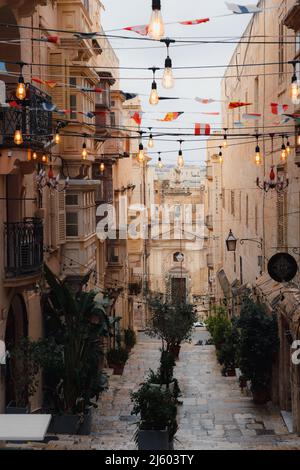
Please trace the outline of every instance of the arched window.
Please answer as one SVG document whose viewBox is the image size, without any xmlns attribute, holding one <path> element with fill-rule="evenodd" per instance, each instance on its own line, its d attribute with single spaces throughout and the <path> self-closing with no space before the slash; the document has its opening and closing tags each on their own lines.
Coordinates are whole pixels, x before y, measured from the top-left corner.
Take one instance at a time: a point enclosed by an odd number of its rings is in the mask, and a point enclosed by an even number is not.
<svg viewBox="0 0 300 470">
<path fill-rule="evenodd" d="M 176 262 L 183 262 L 184 260 L 184 254 L 180 252 L 177 252 L 173 254 L 173 261 Z"/>
</svg>

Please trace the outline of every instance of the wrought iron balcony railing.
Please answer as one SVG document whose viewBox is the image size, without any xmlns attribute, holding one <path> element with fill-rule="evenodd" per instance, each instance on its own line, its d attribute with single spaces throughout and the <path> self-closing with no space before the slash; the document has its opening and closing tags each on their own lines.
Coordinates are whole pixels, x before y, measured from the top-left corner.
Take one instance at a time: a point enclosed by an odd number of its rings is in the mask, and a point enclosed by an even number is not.
<svg viewBox="0 0 300 470">
<path fill-rule="evenodd" d="M 52 113 L 43 109 L 43 103 L 51 103 L 52 101 L 50 96 L 30 84 L 26 84 L 26 90 L 27 92 L 26 101 L 22 102 L 18 102 L 15 96 L 15 92 L 16 84 L 6 84 L 7 92 L 7 101 L 15 101 L 18 107 L 0 107 L 0 147 L 16 147 L 14 140 L 14 133 L 17 126 L 20 127 L 23 137 L 23 143 L 17 147 L 30 148 L 34 150 L 43 149 L 52 132 Z"/>
<path fill-rule="evenodd" d="M 5 258 L 5 268 L 6 278 L 12 278 L 37 274 L 41 271 L 43 260 L 43 224 L 41 219 L 35 218 L 26 218 L 21 222 L 5 223 L 5 247 L 6 251 Z"/>
</svg>

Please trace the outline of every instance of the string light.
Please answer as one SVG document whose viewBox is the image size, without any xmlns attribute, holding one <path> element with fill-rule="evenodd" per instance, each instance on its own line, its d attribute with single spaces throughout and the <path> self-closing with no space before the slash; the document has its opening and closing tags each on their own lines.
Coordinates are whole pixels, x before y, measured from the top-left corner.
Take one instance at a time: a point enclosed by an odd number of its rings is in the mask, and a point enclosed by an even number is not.
<svg viewBox="0 0 300 470">
<path fill-rule="evenodd" d="M 102 174 L 105 170 L 105 166 L 104 162 L 101 162 L 99 168 L 99 169 Z"/>
<path fill-rule="evenodd" d="M 19 63 L 20 67 L 21 70 L 19 78 L 18 83 L 16 90 L 16 97 L 20 100 L 24 100 L 26 97 L 26 87 L 24 82 L 24 78 L 22 74 L 22 70 L 24 65 L 23 63 Z"/>
<path fill-rule="evenodd" d="M 61 139 L 60 140 L 60 135 L 58 131 L 57 131 L 55 135 L 54 140 L 56 144 L 59 144 Z"/>
<path fill-rule="evenodd" d="M 152 128 L 149 128 L 150 132 L 148 143 L 148 147 L 151 148 L 155 147 L 154 146 L 154 144 L 152 132 L 151 133 Z"/>
<path fill-rule="evenodd" d="M 179 142 L 180 144 L 180 148 L 178 153 L 178 157 L 177 164 L 179 168 L 180 168 L 184 167 L 184 163 L 185 164 L 183 155 L 182 148 L 181 149 L 182 143 L 184 141 L 180 140 Z"/>
<path fill-rule="evenodd" d="M 223 163 L 223 159 L 222 148 L 220 145 L 219 158 L 219 163 L 222 164 Z"/>
<path fill-rule="evenodd" d="M 36 160 L 37 158 L 37 153 L 35 152 L 33 152 L 32 157 L 33 160 Z"/>
<path fill-rule="evenodd" d="M 87 159 L 88 154 L 86 146 L 86 145 L 85 141 L 82 146 L 82 151 L 81 156 L 82 154 L 82 159 L 85 160 Z"/>
<path fill-rule="evenodd" d="M 139 163 L 143 163 L 145 159 L 144 150 L 143 144 L 141 143 L 139 144 L 139 148 L 138 159 Z"/>
<path fill-rule="evenodd" d="M 300 130 L 298 131 L 297 140 L 297 146 L 300 146 Z"/>
<path fill-rule="evenodd" d="M 161 155 L 161 151 L 160 153 L 159 151 L 158 156 L 159 154 L 158 161 L 157 165 L 159 169 L 162 169 L 164 166 L 162 162 Z"/>
<path fill-rule="evenodd" d="M 164 24 L 161 13 L 161 1 L 159 0 L 152 0 L 152 12 L 148 29 L 148 34 L 152 39 L 159 40 L 164 36 L 165 28 L 164 29 Z"/>
<path fill-rule="evenodd" d="M 165 67 L 163 76 L 162 80 L 162 84 L 163 88 L 167 89 L 171 89 L 173 88 L 175 83 L 173 74 L 172 65 L 172 61 L 170 57 L 169 56 L 169 47 L 170 43 L 174 43 L 175 41 L 168 38 L 162 41 L 165 42 L 167 49 L 167 56 L 165 60 Z"/>
<path fill-rule="evenodd" d="M 42 161 L 43 163 L 47 163 L 47 159 L 48 161 L 46 154 L 43 154 L 42 157 Z"/>
<path fill-rule="evenodd" d="M 227 135 L 227 130 L 229 129 L 225 128 L 224 130 L 225 132 L 223 142 L 223 147 L 225 150 L 228 146 Z"/>
<path fill-rule="evenodd" d="M 23 144 L 23 138 L 20 126 L 17 126 L 15 130 L 14 137 L 14 142 L 16 145 L 20 145 Z"/>
<path fill-rule="evenodd" d="M 287 155 L 289 155 L 291 151 L 290 142 L 289 143 L 289 139 L 287 136 L 287 142 L 286 147 Z"/>
<path fill-rule="evenodd" d="M 158 68 L 153 67 L 151 69 L 153 73 L 153 78 L 149 100 L 150 105 L 157 105 L 159 101 L 159 98 L 157 90 L 157 84 L 155 80 L 155 73 L 157 69 Z"/>
<path fill-rule="evenodd" d="M 299 104 L 300 100 L 300 91 L 297 78 L 296 71 L 296 62 L 294 61 L 290 62 L 292 63 L 294 70 L 291 82 L 290 89 L 290 96 L 292 103 L 296 105 Z"/>
<path fill-rule="evenodd" d="M 257 166 L 261 165 L 262 161 L 260 149 L 258 141 L 259 136 L 257 135 L 256 134 L 256 138 L 257 144 L 255 150 L 255 162 Z"/>
<path fill-rule="evenodd" d="M 282 140 L 281 153 L 281 161 L 284 162 L 286 161 L 287 156 L 287 152 L 286 147 L 284 141 L 284 136 L 282 136 Z"/>
</svg>

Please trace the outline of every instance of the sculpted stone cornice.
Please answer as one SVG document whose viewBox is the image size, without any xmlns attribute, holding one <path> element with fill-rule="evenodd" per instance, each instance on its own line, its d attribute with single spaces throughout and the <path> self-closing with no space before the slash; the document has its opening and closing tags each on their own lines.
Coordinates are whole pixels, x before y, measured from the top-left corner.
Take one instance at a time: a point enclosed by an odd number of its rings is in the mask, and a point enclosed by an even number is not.
<svg viewBox="0 0 300 470">
<path fill-rule="evenodd" d="M 43 6 L 47 5 L 47 0 L 0 0 L 0 8 L 7 6 L 9 6 L 12 10 L 16 10 L 18 14 L 19 17 L 28 17 L 32 15 L 35 11 L 36 7 L 39 5 Z"/>
</svg>

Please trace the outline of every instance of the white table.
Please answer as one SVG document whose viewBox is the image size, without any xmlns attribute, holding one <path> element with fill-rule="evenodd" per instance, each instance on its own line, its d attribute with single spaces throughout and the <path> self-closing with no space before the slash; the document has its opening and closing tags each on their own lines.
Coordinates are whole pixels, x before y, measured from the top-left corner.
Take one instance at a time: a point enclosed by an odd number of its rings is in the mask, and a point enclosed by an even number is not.
<svg viewBox="0 0 300 470">
<path fill-rule="evenodd" d="M 0 441 L 43 441 L 51 419 L 51 415 L 47 414 L 0 414 Z"/>
</svg>

